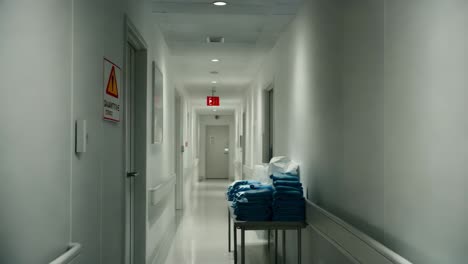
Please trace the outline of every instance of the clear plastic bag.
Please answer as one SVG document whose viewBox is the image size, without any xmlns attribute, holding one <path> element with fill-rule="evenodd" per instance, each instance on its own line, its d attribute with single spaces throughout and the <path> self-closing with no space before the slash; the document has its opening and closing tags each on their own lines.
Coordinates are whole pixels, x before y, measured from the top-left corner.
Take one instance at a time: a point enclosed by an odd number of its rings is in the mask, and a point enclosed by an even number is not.
<svg viewBox="0 0 468 264">
<path fill-rule="evenodd" d="M 256 180 L 266 184 L 270 184 L 272 183 L 268 173 L 268 164 L 263 164 L 259 165 L 255 165 L 253 173 L 253 180 Z"/>
<path fill-rule="evenodd" d="M 271 175 L 285 174 L 298 175 L 299 164 L 298 166 L 298 164 L 287 157 L 283 156 L 278 156 L 280 157 L 273 157 L 270 162 L 268 168 L 268 176 Z"/>
</svg>

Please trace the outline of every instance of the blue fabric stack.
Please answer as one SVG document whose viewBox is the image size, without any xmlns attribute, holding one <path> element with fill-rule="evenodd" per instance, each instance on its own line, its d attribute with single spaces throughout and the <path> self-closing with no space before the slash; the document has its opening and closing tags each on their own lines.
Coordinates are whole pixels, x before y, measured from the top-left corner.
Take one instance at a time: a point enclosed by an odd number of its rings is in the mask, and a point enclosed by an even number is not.
<svg viewBox="0 0 468 264">
<path fill-rule="evenodd" d="M 271 207 L 272 201 L 273 187 L 270 185 L 251 185 L 252 189 L 246 191 L 238 192 L 232 204 L 236 218 L 236 220 L 243 221 L 270 221 L 272 217 L 272 211 Z"/>
<path fill-rule="evenodd" d="M 260 185 L 261 185 L 261 183 L 257 181 L 249 180 L 239 180 L 241 181 L 236 181 L 234 182 L 228 187 L 227 196 L 228 201 L 233 201 L 235 198 L 235 196 L 238 192 L 250 190 L 254 187 Z"/>
<path fill-rule="evenodd" d="M 303 195 L 303 189 L 302 184 L 299 180 L 298 176 L 285 174 L 280 174 L 278 175 L 271 175 L 270 177 L 273 181 L 273 185 L 275 190 L 273 194 L 273 204 L 272 202 L 273 218 L 272 216 L 273 221 L 305 221 L 305 201 Z"/>
</svg>

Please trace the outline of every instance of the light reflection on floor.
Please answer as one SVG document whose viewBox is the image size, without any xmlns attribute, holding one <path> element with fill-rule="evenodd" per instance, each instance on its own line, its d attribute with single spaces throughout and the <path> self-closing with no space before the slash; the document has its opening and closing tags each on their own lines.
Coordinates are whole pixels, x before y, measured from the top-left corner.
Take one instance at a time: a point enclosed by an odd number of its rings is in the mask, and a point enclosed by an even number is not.
<svg viewBox="0 0 468 264">
<path fill-rule="evenodd" d="M 227 210 L 225 196 L 225 192 L 229 182 L 221 180 L 211 180 L 196 184 L 191 196 L 188 200 L 175 238 L 167 257 L 166 264 L 229 264 L 233 263 L 233 254 L 228 252 L 227 215 Z M 253 264 L 269 264 L 266 247 L 266 240 L 259 239 L 256 232 L 246 232 L 246 263 Z"/>
</svg>

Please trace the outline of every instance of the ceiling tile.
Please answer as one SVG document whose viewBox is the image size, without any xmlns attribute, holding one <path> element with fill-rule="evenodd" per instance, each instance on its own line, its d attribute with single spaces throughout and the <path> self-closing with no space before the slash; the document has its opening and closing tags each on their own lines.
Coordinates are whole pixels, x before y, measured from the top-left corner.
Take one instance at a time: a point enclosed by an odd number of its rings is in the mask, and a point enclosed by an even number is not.
<svg viewBox="0 0 468 264">
<path fill-rule="evenodd" d="M 154 20 L 164 34 L 173 58 L 173 68 L 177 70 L 178 82 L 193 94 L 201 95 L 212 88 L 211 80 L 217 80 L 217 89 L 221 92 L 228 92 L 224 95 L 231 98 L 236 94 L 240 96 L 239 91 L 248 86 L 257 71 L 263 59 L 274 46 L 279 36 L 292 20 L 303 1 L 299 0 L 230 0 L 228 6 L 220 7 L 212 5 L 212 0 L 154 0 L 152 6 Z M 207 36 L 221 36 L 225 38 L 225 43 L 206 43 Z M 222 60 L 218 63 L 212 63 L 211 58 L 217 58 Z M 219 74 L 215 76 L 208 72 L 217 70 Z"/>
</svg>

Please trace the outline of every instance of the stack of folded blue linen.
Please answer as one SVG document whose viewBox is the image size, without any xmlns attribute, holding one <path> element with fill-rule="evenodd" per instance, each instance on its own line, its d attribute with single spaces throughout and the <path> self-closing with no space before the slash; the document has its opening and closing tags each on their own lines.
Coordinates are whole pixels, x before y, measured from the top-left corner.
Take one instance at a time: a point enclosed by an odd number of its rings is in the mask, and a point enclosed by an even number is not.
<svg viewBox="0 0 468 264">
<path fill-rule="evenodd" d="M 227 196 L 228 201 L 233 201 L 235 197 L 235 196 L 238 192 L 250 190 L 255 186 L 261 185 L 262 184 L 258 181 L 248 180 L 239 180 L 241 181 L 236 181 L 234 182 L 228 187 Z"/>
<path fill-rule="evenodd" d="M 272 212 L 271 207 L 272 201 L 273 187 L 270 185 L 254 185 L 252 190 L 243 191 L 237 193 L 232 206 L 236 220 L 243 221 L 270 221 L 272 216 Z"/>
<path fill-rule="evenodd" d="M 270 177 L 273 181 L 273 185 L 275 189 L 273 196 L 273 201 L 272 205 L 273 213 L 273 221 L 305 221 L 305 200 L 303 196 L 303 189 L 302 184 L 299 180 L 298 176 L 285 174 L 271 175 Z"/>
</svg>

